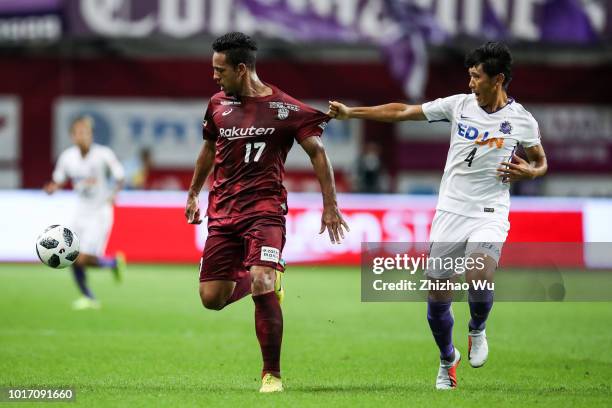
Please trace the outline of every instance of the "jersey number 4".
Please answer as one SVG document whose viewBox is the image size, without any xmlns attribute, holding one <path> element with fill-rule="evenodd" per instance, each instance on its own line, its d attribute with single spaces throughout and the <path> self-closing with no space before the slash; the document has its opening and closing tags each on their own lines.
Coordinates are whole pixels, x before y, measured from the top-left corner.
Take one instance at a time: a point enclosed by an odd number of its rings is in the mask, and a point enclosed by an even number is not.
<svg viewBox="0 0 612 408">
<path fill-rule="evenodd" d="M 464 161 L 468 163 L 468 167 L 471 167 L 473 159 L 474 159 L 477 149 L 476 147 L 470 151 L 468 155 L 464 160 Z"/>
<path fill-rule="evenodd" d="M 256 148 L 256 152 L 253 159 L 254 162 L 258 162 L 265 148 L 266 144 L 265 142 L 259 142 L 257 143 L 248 143 L 245 145 L 246 149 L 245 156 L 245 160 L 244 158 L 245 163 L 249 163 L 251 160 L 251 152 Z"/>
</svg>

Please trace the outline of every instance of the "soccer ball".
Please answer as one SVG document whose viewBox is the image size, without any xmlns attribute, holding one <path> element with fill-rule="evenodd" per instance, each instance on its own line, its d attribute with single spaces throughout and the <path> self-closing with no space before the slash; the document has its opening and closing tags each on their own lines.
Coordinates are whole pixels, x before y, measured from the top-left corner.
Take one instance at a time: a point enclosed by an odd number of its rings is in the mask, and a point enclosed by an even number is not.
<svg viewBox="0 0 612 408">
<path fill-rule="evenodd" d="M 45 229 L 41 235 L 36 239 L 36 252 L 39 258 L 44 264 L 57 269 L 68 267 L 76 260 L 79 254 L 79 240 L 75 233 L 63 226 L 59 225 L 52 225 Z"/>
</svg>

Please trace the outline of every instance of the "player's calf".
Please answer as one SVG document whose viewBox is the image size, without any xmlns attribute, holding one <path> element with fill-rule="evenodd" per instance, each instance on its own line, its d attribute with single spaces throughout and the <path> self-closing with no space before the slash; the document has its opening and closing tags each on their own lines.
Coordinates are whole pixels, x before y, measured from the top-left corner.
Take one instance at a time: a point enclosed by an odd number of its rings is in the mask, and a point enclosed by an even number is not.
<svg viewBox="0 0 612 408">
<path fill-rule="evenodd" d="M 494 282 L 494 272 L 497 266 L 497 260 L 485 254 L 472 254 L 471 257 L 478 260 L 480 267 L 469 268 L 466 272 L 466 281 L 469 285 L 468 298 L 472 320 L 470 322 L 470 330 L 483 330 L 494 300 L 494 292 L 493 288 Z"/>
<path fill-rule="evenodd" d="M 472 254 L 473 259 L 480 256 L 482 268 L 472 268 L 466 272 L 466 282 L 470 285 L 468 293 L 468 300 L 471 318 L 469 322 L 468 351 L 469 362 L 471 366 L 477 368 L 483 366 L 487 360 L 488 356 L 488 345 L 485 331 L 486 323 L 493 306 L 494 300 L 494 292 L 492 288 L 489 284 L 493 282 L 493 277 L 497 264 L 497 260 L 490 256 L 482 254 Z"/>
<path fill-rule="evenodd" d="M 250 271 L 252 282 L 252 296 L 255 306 L 255 324 L 256 332 L 262 355 L 263 365 L 262 374 L 264 379 L 274 377 L 273 379 L 280 379 L 280 359 L 283 329 L 283 318 L 279 300 L 275 291 L 276 270 L 274 268 L 261 266 L 251 266 Z M 266 381 L 262 384 L 263 392 L 270 392 L 265 390 Z M 281 384 L 279 381 L 277 385 Z"/>
</svg>

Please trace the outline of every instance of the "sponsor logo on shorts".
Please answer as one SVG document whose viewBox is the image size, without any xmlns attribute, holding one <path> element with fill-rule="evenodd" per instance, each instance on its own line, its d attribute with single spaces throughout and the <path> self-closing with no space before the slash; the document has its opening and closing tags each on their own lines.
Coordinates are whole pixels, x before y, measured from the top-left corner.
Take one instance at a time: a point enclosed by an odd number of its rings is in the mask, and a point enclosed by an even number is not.
<svg viewBox="0 0 612 408">
<path fill-rule="evenodd" d="M 494 208 L 489 207 L 485 207 L 484 209 L 484 213 L 485 212 L 493 213 L 494 212 Z"/>
<path fill-rule="evenodd" d="M 262 246 L 260 260 L 264 261 L 275 262 L 275 263 L 279 262 L 280 257 L 280 253 L 279 249 L 271 247 L 266 246 Z"/>
</svg>

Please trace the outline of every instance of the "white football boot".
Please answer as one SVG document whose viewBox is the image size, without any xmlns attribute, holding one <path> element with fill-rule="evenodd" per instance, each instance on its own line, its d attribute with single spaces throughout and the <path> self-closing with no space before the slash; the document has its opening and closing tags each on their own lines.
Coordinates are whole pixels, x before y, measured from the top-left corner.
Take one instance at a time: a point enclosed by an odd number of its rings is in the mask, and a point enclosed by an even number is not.
<svg viewBox="0 0 612 408">
<path fill-rule="evenodd" d="M 472 367 L 477 368 L 482 367 L 487 360 L 488 356 L 488 346 L 486 334 L 484 329 L 482 330 L 470 330 L 468 337 L 468 352 L 469 362 Z"/>
<path fill-rule="evenodd" d="M 101 308 L 101 304 L 97 300 L 84 296 L 83 296 L 75 300 L 72 304 L 72 309 L 75 310 L 86 310 L 90 309 L 94 310 L 98 310 Z"/>
<path fill-rule="evenodd" d="M 436 381 L 436 389 L 440 390 L 453 389 L 457 387 L 457 381 L 456 370 L 461 360 L 461 356 L 458 350 L 455 348 L 455 357 L 454 361 L 450 362 L 445 361 L 441 359 L 439 370 Z"/>
</svg>

